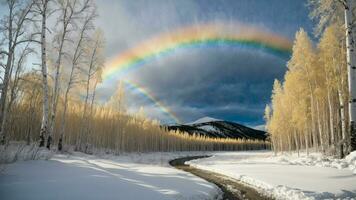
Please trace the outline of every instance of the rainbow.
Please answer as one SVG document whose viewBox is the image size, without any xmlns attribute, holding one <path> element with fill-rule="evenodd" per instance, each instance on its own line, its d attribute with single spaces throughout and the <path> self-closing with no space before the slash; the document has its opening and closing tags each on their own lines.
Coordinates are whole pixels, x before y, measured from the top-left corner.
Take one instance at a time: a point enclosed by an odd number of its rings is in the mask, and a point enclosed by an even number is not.
<svg viewBox="0 0 356 200">
<path fill-rule="evenodd" d="M 138 84 L 128 80 L 125 79 L 121 81 L 129 88 L 127 89 L 129 89 L 137 92 L 145 97 L 151 101 L 160 111 L 166 115 L 176 123 L 178 123 L 179 125 L 180 121 L 179 118 L 167 107 L 150 93 L 149 91 L 141 86 L 138 85 Z"/>
<path fill-rule="evenodd" d="M 136 46 L 121 53 L 106 63 L 102 75 L 104 85 L 119 79 L 125 79 L 124 75 L 131 70 L 141 67 L 152 61 L 175 53 L 180 50 L 196 48 L 209 48 L 230 47 L 244 49 L 250 49 L 273 55 L 284 60 L 288 60 L 290 56 L 292 44 L 289 40 L 281 36 L 251 27 L 239 24 L 227 25 L 220 23 L 202 24 L 181 28 L 177 30 L 159 35 L 146 41 L 141 43 Z M 164 114 L 168 116 L 177 123 L 180 122 L 173 112 L 156 98 L 146 89 L 132 82 L 125 80 L 126 85 L 133 90 L 137 91 L 155 104 Z"/>
<path fill-rule="evenodd" d="M 103 80 L 105 81 L 109 79 L 119 78 L 128 71 L 145 65 L 147 63 L 155 59 L 170 55 L 177 51 L 182 49 L 199 48 L 236 47 L 236 48 L 251 49 L 268 53 L 286 60 L 290 57 L 292 43 L 287 39 L 278 35 L 262 31 L 252 27 L 238 25 L 234 26 L 227 26 L 223 24 L 206 24 L 204 25 L 198 25 L 187 27 L 157 36 L 142 43 L 133 48 L 121 53 L 116 57 L 110 60 L 105 66 L 103 73 Z"/>
</svg>

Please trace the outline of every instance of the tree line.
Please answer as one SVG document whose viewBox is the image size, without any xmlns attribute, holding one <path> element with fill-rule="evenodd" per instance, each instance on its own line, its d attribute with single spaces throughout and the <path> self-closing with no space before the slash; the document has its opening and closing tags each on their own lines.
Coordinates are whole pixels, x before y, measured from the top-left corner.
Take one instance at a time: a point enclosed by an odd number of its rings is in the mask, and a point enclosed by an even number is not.
<svg viewBox="0 0 356 200">
<path fill-rule="evenodd" d="M 62 132 L 62 123 L 59 119 L 54 126 L 55 133 L 53 139 L 58 142 L 62 137 L 63 141 L 63 146 L 62 151 L 69 151 L 70 149 L 87 153 L 91 153 L 98 149 L 102 149 L 108 152 L 118 154 L 125 152 L 143 152 L 166 151 L 193 151 L 234 150 L 252 150 L 269 148 L 269 143 L 264 141 L 235 139 L 217 139 L 196 135 L 191 135 L 181 132 L 167 131 L 161 127 L 158 121 L 150 120 L 146 118 L 142 109 L 135 115 L 126 113 L 124 103 L 124 93 L 121 86 L 119 89 L 106 104 L 93 104 L 93 99 L 89 99 L 88 103 L 79 97 L 71 96 L 67 103 L 66 126 L 64 132 Z M 40 125 L 42 120 L 41 104 L 37 103 L 42 100 L 42 91 L 40 75 L 32 74 L 27 74 L 26 79 L 32 82 L 25 81 L 21 86 L 21 100 L 17 105 L 13 107 L 11 116 L 8 120 L 8 137 L 17 141 L 24 141 L 28 144 L 38 140 L 38 134 L 41 129 Z M 58 112 L 56 118 L 61 118 L 63 114 L 65 105 L 58 107 Z M 86 108 L 87 115 L 83 115 Z M 64 99 L 59 100 L 63 103 Z"/>
<path fill-rule="evenodd" d="M 9 139 L 9 123 L 16 110 L 24 99 L 24 85 L 31 85 L 27 88 L 33 91 L 38 83 L 41 88 L 41 98 L 34 104 L 41 104 L 42 116 L 39 140 L 39 145 L 50 148 L 53 143 L 54 127 L 58 118 L 57 116 L 58 108 L 62 106 L 61 129 L 58 145 L 61 149 L 62 136 L 66 126 L 67 107 L 69 98 L 77 88 L 86 87 L 85 115 L 88 105 L 88 99 L 95 89 L 96 84 L 99 80 L 100 72 L 104 62 L 102 50 L 104 44 L 103 35 L 94 25 L 94 21 L 97 16 L 96 8 L 94 2 L 89 0 L 7 0 L 2 2 L 7 12 L 1 19 L 1 65 L 3 69 L 2 84 L 0 102 L 0 143 L 5 144 Z M 36 57 L 40 61 L 32 64 L 32 70 L 29 69 L 31 65 L 25 60 Z"/>
<path fill-rule="evenodd" d="M 351 151 L 356 151 L 355 114 L 351 107 L 355 107 L 353 100 L 356 91 L 350 85 L 353 80 L 352 75 L 356 63 L 354 52 L 355 45 L 354 40 L 354 26 L 351 22 L 355 15 L 352 5 L 352 1 L 310 0 L 309 5 L 311 9 L 311 17 L 318 22 L 314 32 L 318 41 L 316 45 L 305 30 L 301 29 L 296 33 L 291 57 L 287 65 L 287 70 L 283 81 L 275 80 L 272 93 L 271 104 L 266 106 L 265 113 L 266 125 L 275 151 L 288 151 L 305 149 L 307 153 L 312 149 L 331 155 L 337 155 L 342 158 Z"/>
<path fill-rule="evenodd" d="M 266 148 L 269 143 L 262 141 L 223 139 L 214 139 L 195 135 L 191 136 L 181 133 L 170 132 L 162 129 L 157 121 L 146 119 L 142 113 L 129 114 L 125 111 L 124 98 L 124 90 L 121 84 L 115 94 L 106 104 L 100 103 L 96 100 L 97 85 L 101 83 L 101 74 L 105 61 L 104 52 L 105 40 L 102 31 L 95 27 L 95 19 L 98 17 L 94 0 L 7 0 L 0 2 L 6 11 L 0 22 L 0 63 L 2 70 L 2 77 L 0 104 L 0 145 L 6 145 L 12 140 L 24 140 L 29 144 L 35 142 L 41 147 L 54 148 L 63 151 L 73 147 L 77 150 L 89 153 L 98 148 L 117 153 L 126 152 L 201 150 L 241 150 Z M 33 60 L 37 58 L 38 62 Z"/>
</svg>

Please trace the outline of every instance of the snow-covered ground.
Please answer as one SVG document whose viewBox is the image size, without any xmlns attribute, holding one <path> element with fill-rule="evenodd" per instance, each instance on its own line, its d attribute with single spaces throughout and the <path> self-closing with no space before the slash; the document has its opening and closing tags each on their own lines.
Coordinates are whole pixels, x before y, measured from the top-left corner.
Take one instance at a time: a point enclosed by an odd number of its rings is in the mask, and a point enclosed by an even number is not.
<svg viewBox="0 0 356 200">
<path fill-rule="evenodd" d="M 213 157 L 191 161 L 188 163 L 196 167 L 220 173 L 239 180 L 257 189 L 261 192 L 279 199 L 356 199 L 356 151 L 344 159 L 340 160 L 323 157 L 319 154 L 303 155 L 299 157 L 295 154 L 274 156 L 272 152 L 266 151 L 253 151 L 249 152 L 187 152 L 169 153 L 129 154 L 114 156 L 108 155 L 94 156 L 78 153 L 70 155 L 55 155 L 49 160 L 18 161 L 12 164 L 2 165 L 0 172 L 0 199 L 118 199 L 153 199 L 157 200 L 164 199 L 218 199 L 222 193 L 216 186 L 190 174 L 176 169 L 169 166 L 168 161 L 179 157 L 198 155 L 213 155 Z"/>
<path fill-rule="evenodd" d="M 278 199 L 293 199 L 297 200 L 302 199 L 356 199 L 356 152 L 342 160 L 328 158 L 324 158 L 319 154 L 313 154 L 309 156 L 286 155 L 274 156 L 272 152 L 254 151 L 256 152 L 234 152 L 214 153 L 213 157 L 190 161 L 188 163 L 194 166 L 202 169 L 209 170 L 226 175 L 239 180 L 258 189 L 263 193 L 270 195 Z"/>
<path fill-rule="evenodd" d="M 160 200 L 161 199 L 216 199 L 221 195 L 219 190 L 215 185 L 211 184 L 204 180 L 185 172 L 173 168 L 168 165 L 168 161 L 175 158 L 190 155 L 203 154 L 201 153 L 163 153 L 141 154 L 129 154 L 121 156 L 114 156 L 98 157 L 77 153 L 73 155 L 54 155 L 50 160 L 22 161 L 5 165 L 5 169 L 0 174 L 0 199 L 8 200 L 15 199 L 34 199 L 38 200 L 43 199 L 121 199 L 125 200 L 148 199 Z"/>
<path fill-rule="evenodd" d="M 38 144 L 34 143 L 30 145 L 26 145 L 26 142 L 21 142 L 13 141 L 15 142 L 10 142 L 10 144 L 5 146 L 4 145 L 0 145 L 0 172 L 1 170 L 1 164 L 8 163 L 12 163 L 17 161 L 34 160 L 47 160 L 51 158 L 53 156 L 54 152 L 49 151 L 45 148 L 40 148 L 39 149 Z"/>
</svg>

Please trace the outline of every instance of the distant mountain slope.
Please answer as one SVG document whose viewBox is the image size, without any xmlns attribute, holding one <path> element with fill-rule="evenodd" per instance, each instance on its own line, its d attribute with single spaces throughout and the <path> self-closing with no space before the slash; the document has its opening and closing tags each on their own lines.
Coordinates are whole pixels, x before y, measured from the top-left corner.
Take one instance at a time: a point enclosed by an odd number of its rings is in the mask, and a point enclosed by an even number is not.
<svg viewBox="0 0 356 200">
<path fill-rule="evenodd" d="M 184 125 L 189 125 L 202 123 L 216 121 L 224 121 L 220 119 L 217 119 L 209 117 L 204 117 L 202 118 L 201 118 L 193 122 L 187 123 Z"/>
<path fill-rule="evenodd" d="M 191 134 L 197 134 L 206 136 L 214 138 L 225 138 L 256 139 L 265 140 L 267 137 L 267 133 L 264 131 L 256 130 L 237 123 L 205 117 L 194 122 L 190 123 L 174 125 L 169 125 L 165 127 L 169 130 L 185 132 Z"/>
</svg>

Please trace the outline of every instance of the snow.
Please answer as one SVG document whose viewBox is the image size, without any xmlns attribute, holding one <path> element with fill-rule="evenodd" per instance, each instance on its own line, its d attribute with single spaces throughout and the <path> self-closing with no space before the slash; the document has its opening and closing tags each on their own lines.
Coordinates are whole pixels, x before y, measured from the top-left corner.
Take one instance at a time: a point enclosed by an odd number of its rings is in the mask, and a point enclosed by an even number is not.
<svg viewBox="0 0 356 200">
<path fill-rule="evenodd" d="M 205 126 L 200 126 L 198 127 L 206 131 L 217 131 L 217 129 L 213 126 L 207 125 L 203 125 Z"/>
<path fill-rule="evenodd" d="M 308 156 L 305 155 L 307 154 L 302 154 L 302 155 L 298 157 L 296 153 L 292 154 L 286 154 L 274 157 L 270 157 L 269 159 L 271 160 L 278 161 L 282 163 L 293 165 L 317 166 L 320 167 L 328 167 L 340 169 L 347 169 L 351 170 L 355 175 L 356 173 L 356 152 L 352 152 L 344 159 L 335 159 L 331 157 L 322 156 L 321 153 L 313 153 Z"/>
<path fill-rule="evenodd" d="M 188 125 L 203 123 L 215 121 L 222 121 L 221 119 L 217 119 L 209 117 L 205 117 L 201 118 L 193 122 L 187 123 L 185 124 Z"/>
<path fill-rule="evenodd" d="M 344 159 L 349 167 L 353 172 L 355 175 L 356 173 L 356 151 L 351 152 L 345 159 Z"/>
<path fill-rule="evenodd" d="M 356 199 L 356 176 L 353 172 L 355 169 L 356 153 L 354 152 L 344 159 L 341 160 L 328 158 L 324 158 L 319 154 L 305 155 L 298 158 L 296 154 L 288 155 L 273 156 L 273 152 L 259 151 L 251 152 L 234 152 L 214 153 L 214 157 L 190 161 L 187 163 L 199 168 L 212 171 L 223 174 L 243 182 L 259 190 L 267 195 L 270 195 L 277 199 L 332 199 L 336 198 L 343 199 Z"/>
<path fill-rule="evenodd" d="M 253 126 L 252 128 L 256 130 L 265 131 L 266 131 L 265 125 L 266 126 L 265 124 L 260 124 L 262 125 Z"/>
<path fill-rule="evenodd" d="M 271 151 L 250 151 L 248 152 L 203 152 L 147 153 L 143 154 L 133 153 L 116 156 L 104 154 L 96 156 L 92 156 L 76 152 L 72 154 L 55 154 L 48 160 L 18 161 L 12 164 L 3 165 L 0 171 L 0 199 L 119 199 L 193 199 L 216 199 L 221 198 L 221 191 L 214 185 L 200 178 L 169 166 L 168 161 L 180 157 L 198 155 L 213 155 L 212 157 L 190 161 L 187 163 L 202 169 L 209 170 L 229 176 L 255 188 L 261 192 L 276 199 L 299 199 L 303 200 L 310 199 L 356 199 L 356 150 L 344 159 L 333 159 L 314 152 L 308 156 L 302 154 L 298 158 L 297 154 L 282 154 L 275 157 Z M 48 157 L 35 157 L 31 156 L 28 158 L 41 159 L 48 159 Z M 28 156 L 19 156 L 19 160 L 26 160 Z M 27 155 L 22 152 L 17 155 Z"/>
<path fill-rule="evenodd" d="M 140 154 L 128 154 L 120 156 L 105 156 L 99 157 L 76 153 L 72 155 L 55 155 L 49 160 L 20 161 L 12 164 L 7 164 L 5 169 L 0 176 L 0 199 L 81 199 L 123 199 L 127 200 L 134 199 L 153 199 L 157 200 L 164 199 L 215 199 L 221 196 L 221 192 L 215 185 L 211 184 L 204 180 L 186 172 L 181 171 L 169 166 L 168 161 L 175 158 L 195 154 L 194 153 L 162 153 Z"/>
<path fill-rule="evenodd" d="M 10 163 L 18 161 L 33 160 L 46 160 L 50 159 L 53 155 L 53 152 L 49 151 L 45 148 L 39 148 L 37 143 L 33 143 L 29 145 L 26 145 L 26 142 L 20 141 L 11 141 L 9 144 L 5 145 L 0 145 L 0 164 L 6 163 Z"/>
</svg>

